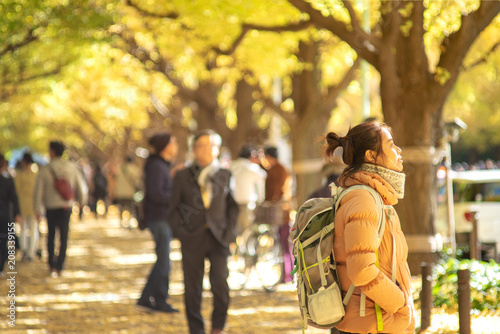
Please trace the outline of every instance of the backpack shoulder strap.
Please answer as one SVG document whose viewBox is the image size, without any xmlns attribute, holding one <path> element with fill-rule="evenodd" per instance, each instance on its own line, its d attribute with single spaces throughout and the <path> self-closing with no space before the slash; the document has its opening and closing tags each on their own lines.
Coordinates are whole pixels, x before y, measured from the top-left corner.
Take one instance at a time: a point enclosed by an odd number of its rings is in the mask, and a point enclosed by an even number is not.
<svg viewBox="0 0 500 334">
<path fill-rule="evenodd" d="M 378 228 L 377 226 L 378 236 L 378 244 L 380 244 L 385 228 L 385 212 L 384 207 L 381 196 L 376 190 L 371 187 L 364 185 L 355 185 L 341 191 L 339 195 L 335 204 L 335 210 L 337 210 L 343 197 L 351 191 L 359 189 L 364 189 L 370 192 L 375 200 L 379 212 Z M 351 284 L 343 300 L 343 304 L 347 305 L 353 292 L 355 288 L 354 284 Z M 360 307 L 360 314 L 364 315 L 364 303 L 363 301 Z M 362 301 L 363 299 L 364 293 L 362 293 Z"/>
<path fill-rule="evenodd" d="M 379 213 L 378 228 L 377 228 L 379 239 L 379 244 L 384 232 L 385 226 L 385 212 L 383 202 L 380 194 L 376 190 L 369 186 L 363 185 L 354 185 L 346 189 L 338 188 L 342 191 L 338 195 L 337 199 L 335 203 L 335 211 L 337 211 L 339 205 L 344 196 L 348 194 L 351 191 L 359 189 L 363 189 L 368 190 L 375 200 Z"/>
</svg>

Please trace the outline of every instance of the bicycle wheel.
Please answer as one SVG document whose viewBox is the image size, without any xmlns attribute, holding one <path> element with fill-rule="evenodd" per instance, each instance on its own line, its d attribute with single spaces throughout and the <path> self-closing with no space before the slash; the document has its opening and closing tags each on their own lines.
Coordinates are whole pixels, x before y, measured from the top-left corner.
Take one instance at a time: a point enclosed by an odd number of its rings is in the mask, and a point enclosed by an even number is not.
<svg viewBox="0 0 500 334">
<path fill-rule="evenodd" d="M 279 283 L 282 275 L 282 268 L 283 260 L 281 248 L 278 240 L 276 236 L 276 228 L 266 224 L 259 224 L 260 233 L 256 241 L 256 253 L 257 255 L 255 265 L 256 272 L 262 286 L 267 290 L 273 290 L 275 286 Z"/>
<path fill-rule="evenodd" d="M 236 288 L 243 289 L 249 281 L 252 269 L 254 267 L 257 257 L 255 244 L 258 237 L 258 231 L 252 226 L 248 226 L 237 238 L 234 253 L 230 260 L 230 280 Z"/>
</svg>

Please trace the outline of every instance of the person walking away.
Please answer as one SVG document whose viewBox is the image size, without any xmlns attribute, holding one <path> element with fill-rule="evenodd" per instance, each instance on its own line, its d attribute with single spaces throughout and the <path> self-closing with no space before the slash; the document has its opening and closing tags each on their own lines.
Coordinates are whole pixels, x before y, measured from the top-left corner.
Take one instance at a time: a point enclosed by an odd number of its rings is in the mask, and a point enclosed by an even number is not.
<svg viewBox="0 0 500 334">
<path fill-rule="evenodd" d="M 4 267 L 9 255 L 9 251 L 15 247 L 12 243 L 12 235 L 15 235 L 15 222 L 20 222 L 19 205 L 14 183 L 10 175 L 7 170 L 8 163 L 3 154 L 0 154 L 0 276 L 5 277 Z"/>
<path fill-rule="evenodd" d="M 378 122 L 366 122 L 358 125 L 349 130 L 346 136 L 342 137 L 331 131 L 326 137 L 326 156 L 331 156 L 338 147 L 343 147 L 343 160 L 347 167 L 338 180 L 340 186 L 345 189 L 355 185 L 368 185 L 379 193 L 385 206 L 385 228 L 380 241 L 378 237 L 379 210 L 372 195 L 366 189 L 359 189 L 349 192 L 342 200 L 335 216 L 334 249 L 339 277 L 342 289 L 346 293 L 352 283 L 356 287 L 346 307 L 346 313 L 342 321 L 336 326 L 340 333 L 414 333 L 415 327 L 414 307 L 412 298 L 411 277 L 407 260 L 408 249 L 398 216 L 393 207 L 404 195 L 405 175 L 403 171 L 402 151 L 394 142 L 390 127 Z M 364 316 L 359 313 L 363 303 L 365 307 Z M 362 302 L 361 292 L 366 296 L 366 300 Z"/>
<path fill-rule="evenodd" d="M 196 134 L 192 142 L 192 151 L 194 155 L 194 162 L 189 166 L 177 172 L 174 179 L 173 192 L 169 215 L 174 229 L 174 234 L 181 242 L 182 261 L 184 276 L 185 294 L 184 298 L 186 313 L 190 334 L 205 334 L 205 323 L 201 313 L 201 307 L 204 275 L 205 271 L 205 259 L 209 260 L 210 264 L 209 277 L 211 289 L 213 296 L 213 308 L 211 322 L 211 334 L 217 334 L 222 333 L 226 323 L 229 300 L 229 288 L 227 280 L 229 274 L 228 257 L 230 255 L 229 244 L 235 242 L 236 237 L 235 230 L 238 214 L 238 206 L 232 194 L 232 176 L 230 171 L 221 167 L 218 159 L 221 143 L 221 137 L 212 130 L 205 130 Z"/>
<path fill-rule="evenodd" d="M 176 158 L 178 151 L 178 145 L 175 137 L 168 133 L 161 133 L 152 136 L 149 142 L 155 152 L 149 156 L 144 166 L 145 204 L 144 209 L 148 227 L 155 241 L 156 261 L 149 275 L 147 282 L 137 303 L 137 306 L 148 311 L 158 311 L 168 313 L 179 312 L 167 302 L 169 290 L 169 279 L 171 266 L 170 255 L 170 243 L 173 237 L 168 215 L 168 209 L 172 204 L 172 162 Z"/>
<path fill-rule="evenodd" d="M 99 162 L 93 162 L 93 166 L 92 179 L 90 193 L 91 197 L 90 202 L 91 211 L 95 214 L 96 219 L 99 218 L 100 214 L 104 214 L 106 216 L 108 208 L 108 181 L 103 171 Z M 98 203 L 101 202 L 104 207 L 104 212 L 98 212 Z"/>
<path fill-rule="evenodd" d="M 272 203 L 281 204 L 284 211 L 283 220 L 279 226 L 279 239 L 283 255 L 282 276 L 280 280 L 281 283 L 292 282 L 292 277 L 291 272 L 293 268 L 292 247 L 290 236 L 289 206 L 292 192 L 291 187 L 291 178 L 288 172 L 278 159 L 278 149 L 273 146 L 269 146 L 264 149 L 264 156 L 267 163 L 267 176 L 265 184 L 265 200 Z"/>
<path fill-rule="evenodd" d="M 35 216 L 34 207 L 34 192 L 37 175 L 37 170 L 31 155 L 28 151 L 23 156 L 19 163 L 19 167 L 16 170 L 14 181 L 18 197 L 21 220 L 21 233 L 20 244 L 23 255 L 22 259 L 23 261 L 32 262 L 35 257 L 38 246 L 39 232 L 38 222 Z"/>
<path fill-rule="evenodd" d="M 120 226 L 123 228 L 127 227 L 131 230 L 130 219 L 134 212 L 134 195 L 138 189 L 140 184 L 141 172 L 140 168 L 134 163 L 132 157 L 128 156 L 123 164 L 118 168 L 115 181 L 113 195 L 113 203 L 118 206 L 120 214 Z M 124 214 L 126 210 L 128 214 L 127 218 L 125 220 Z"/>
<path fill-rule="evenodd" d="M 73 202 L 85 203 L 85 199 L 87 195 L 87 189 L 81 173 L 77 165 L 73 162 L 62 158 L 65 148 L 63 143 L 59 141 L 50 141 L 49 148 L 50 161 L 48 165 L 42 167 L 39 171 L 35 186 L 34 204 L 35 214 L 38 221 L 44 209 L 48 228 L 48 235 L 47 244 L 49 269 L 51 277 L 60 277 L 65 263 L 69 229 L 70 218 L 72 211 Z M 58 178 L 63 178 L 68 181 L 75 194 L 75 198 L 65 200 L 53 184 L 55 180 L 54 175 Z M 59 231 L 59 248 L 56 255 L 55 246 L 56 231 Z"/>
<path fill-rule="evenodd" d="M 258 204 L 264 201 L 265 193 L 265 182 L 267 175 L 265 171 L 257 164 L 249 160 L 252 156 L 257 154 L 256 150 L 247 145 L 240 150 L 239 157 L 231 162 L 230 170 L 234 176 L 235 186 L 234 197 L 239 207 L 239 211 L 236 234 L 240 236 L 244 229 L 251 225 L 253 221 L 253 211 Z"/>
</svg>

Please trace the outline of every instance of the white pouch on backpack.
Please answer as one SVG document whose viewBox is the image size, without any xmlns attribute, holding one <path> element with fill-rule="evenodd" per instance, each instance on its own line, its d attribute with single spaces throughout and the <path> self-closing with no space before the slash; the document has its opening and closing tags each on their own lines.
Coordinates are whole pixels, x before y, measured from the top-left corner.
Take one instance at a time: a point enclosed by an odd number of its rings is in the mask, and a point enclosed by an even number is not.
<svg viewBox="0 0 500 334">
<path fill-rule="evenodd" d="M 314 322 L 320 325 L 327 325 L 339 322 L 345 314 L 340 289 L 337 283 L 333 282 L 328 288 L 321 287 L 317 292 L 308 296 L 308 305 L 309 315 Z"/>
</svg>

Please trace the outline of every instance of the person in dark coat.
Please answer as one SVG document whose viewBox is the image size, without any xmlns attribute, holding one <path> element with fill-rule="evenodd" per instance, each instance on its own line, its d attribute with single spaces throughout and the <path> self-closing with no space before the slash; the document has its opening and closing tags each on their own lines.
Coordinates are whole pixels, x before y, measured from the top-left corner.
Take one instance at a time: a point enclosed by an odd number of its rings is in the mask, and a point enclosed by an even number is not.
<svg viewBox="0 0 500 334">
<path fill-rule="evenodd" d="M 1 153 L 0 156 L 0 276 L 5 276 L 4 270 L 4 266 L 10 253 L 13 254 L 15 260 L 15 222 L 20 222 L 19 205 L 14 182 L 7 171 L 7 161 Z"/>
<path fill-rule="evenodd" d="M 102 170 L 101 166 L 99 162 L 95 162 L 94 164 L 92 180 L 93 189 L 91 191 L 91 202 L 90 200 L 91 211 L 95 213 L 97 219 L 98 217 L 97 208 L 97 204 L 100 199 L 104 203 L 105 213 L 107 213 L 108 187 L 108 183 L 107 179 Z"/>
<path fill-rule="evenodd" d="M 195 160 L 193 164 L 177 172 L 175 176 L 169 216 L 174 230 L 174 235 L 181 241 L 182 261 L 184 274 L 185 296 L 185 306 L 190 334 L 205 334 L 204 320 L 201 314 L 201 307 L 205 259 L 210 260 L 210 271 L 209 276 L 211 288 L 213 295 L 212 334 L 222 333 L 226 323 L 229 304 L 228 268 L 229 244 L 236 241 L 236 224 L 239 210 L 237 204 L 232 195 L 231 182 L 232 176 L 230 171 L 221 167 L 217 158 L 221 143 L 221 136 L 210 130 L 205 130 L 195 135 L 192 145 Z"/>
<path fill-rule="evenodd" d="M 167 303 L 169 287 L 169 280 L 171 264 L 170 257 L 170 243 L 172 239 L 172 230 L 169 222 L 167 213 L 171 203 L 172 182 L 171 169 L 171 164 L 177 155 L 178 149 L 176 138 L 167 133 L 159 133 L 150 138 L 149 144 L 153 147 L 154 153 L 148 157 L 144 167 L 145 204 L 144 208 L 147 224 L 155 242 L 156 262 L 152 269 L 137 305 L 147 311 L 158 311 L 168 313 L 174 313 L 179 311 Z"/>
</svg>

